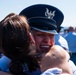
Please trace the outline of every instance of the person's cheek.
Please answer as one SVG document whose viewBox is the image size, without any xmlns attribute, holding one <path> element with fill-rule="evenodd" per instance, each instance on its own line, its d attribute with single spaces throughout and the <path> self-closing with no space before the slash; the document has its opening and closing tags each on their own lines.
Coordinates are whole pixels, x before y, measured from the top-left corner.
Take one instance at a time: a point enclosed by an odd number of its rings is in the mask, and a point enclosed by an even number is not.
<svg viewBox="0 0 76 75">
<path fill-rule="evenodd" d="M 51 42 L 52 47 L 54 45 L 55 41 L 53 39 Z"/>
</svg>

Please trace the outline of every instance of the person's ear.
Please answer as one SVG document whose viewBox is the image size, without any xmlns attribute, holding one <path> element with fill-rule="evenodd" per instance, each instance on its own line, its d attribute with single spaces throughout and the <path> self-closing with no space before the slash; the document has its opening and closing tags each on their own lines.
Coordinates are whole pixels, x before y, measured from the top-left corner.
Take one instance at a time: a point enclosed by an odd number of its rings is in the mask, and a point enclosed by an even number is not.
<svg viewBox="0 0 76 75">
<path fill-rule="evenodd" d="M 35 41 L 31 33 L 29 33 L 30 38 L 31 42 L 31 43 L 35 44 Z"/>
</svg>

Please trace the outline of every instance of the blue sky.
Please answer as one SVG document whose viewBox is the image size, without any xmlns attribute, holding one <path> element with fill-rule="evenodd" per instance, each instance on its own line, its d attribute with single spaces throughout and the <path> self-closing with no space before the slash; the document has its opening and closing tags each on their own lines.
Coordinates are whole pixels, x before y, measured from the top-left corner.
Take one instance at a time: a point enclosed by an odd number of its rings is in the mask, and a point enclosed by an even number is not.
<svg viewBox="0 0 76 75">
<path fill-rule="evenodd" d="M 1 20 L 7 15 L 12 12 L 19 14 L 20 11 L 25 8 L 31 5 L 36 4 L 40 4 L 38 3 L 43 4 L 47 4 L 52 5 L 58 8 L 63 12 L 64 16 L 64 20 L 62 24 L 63 27 L 67 27 L 72 26 L 76 27 L 76 0 L 0 0 L 0 20 Z"/>
</svg>

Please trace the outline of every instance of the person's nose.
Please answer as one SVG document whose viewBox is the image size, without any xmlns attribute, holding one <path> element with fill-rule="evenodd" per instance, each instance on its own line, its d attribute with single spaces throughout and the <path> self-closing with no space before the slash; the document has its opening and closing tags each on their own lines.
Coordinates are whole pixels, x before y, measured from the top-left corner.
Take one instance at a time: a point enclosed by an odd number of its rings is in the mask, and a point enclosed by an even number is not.
<svg viewBox="0 0 76 75">
<path fill-rule="evenodd" d="M 50 42 L 51 40 L 49 36 L 47 34 L 44 38 L 44 42 Z"/>
</svg>

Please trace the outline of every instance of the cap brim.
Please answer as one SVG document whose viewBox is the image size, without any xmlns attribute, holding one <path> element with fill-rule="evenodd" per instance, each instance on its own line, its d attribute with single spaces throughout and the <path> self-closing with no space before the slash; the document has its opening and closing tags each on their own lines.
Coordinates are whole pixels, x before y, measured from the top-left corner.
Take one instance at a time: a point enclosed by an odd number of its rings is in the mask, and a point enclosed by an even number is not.
<svg viewBox="0 0 76 75">
<path fill-rule="evenodd" d="M 54 20 L 43 17 L 32 17 L 34 18 L 30 18 L 29 21 L 28 19 L 30 27 L 34 29 L 39 31 L 53 34 L 57 34 L 56 28 L 57 30 L 56 22 Z"/>
<path fill-rule="evenodd" d="M 31 28 L 37 30 L 38 30 L 38 31 L 47 33 L 54 34 L 58 34 L 56 30 L 43 30 L 33 27 Z"/>
</svg>

